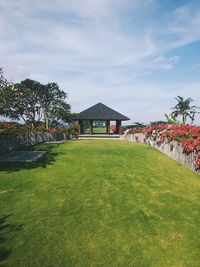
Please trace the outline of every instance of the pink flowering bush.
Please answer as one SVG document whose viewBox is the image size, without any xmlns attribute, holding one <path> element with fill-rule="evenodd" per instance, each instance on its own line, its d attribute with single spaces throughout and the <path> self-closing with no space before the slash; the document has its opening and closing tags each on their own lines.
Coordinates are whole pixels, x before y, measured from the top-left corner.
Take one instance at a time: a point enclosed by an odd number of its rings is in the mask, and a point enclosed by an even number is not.
<svg viewBox="0 0 200 267">
<path fill-rule="evenodd" d="M 124 127 L 120 127 L 120 135 L 123 135 L 124 134 L 126 129 Z"/>
<path fill-rule="evenodd" d="M 78 136 L 79 129 L 79 125 L 75 123 L 74 123 L 70 125 L 71 126 L 67 128 L 67 133 L 73 135 L 74 136 Z"/>
<path fill-rule="evenodd" d="M 123 130 L 123 134 L 126 135 L 140 133 L 142 132 L 142 128 L 136 127 L 138 128 L 133 128 L 125 129 Z M 121 132 L 120 134 L 122 134 Z"/>
<path fill-rule="evenodd" d="M 110 131 L 111 133 L 115 133 L 116 131 L 116 125 L 110 125 Z"/>
<path fill-rule="evenodd" d="M 169 144 L 173 141 L 175 141 L 180 144 L 183 148 L 184 153 L 189 154 L 193 152 L 194 153 L 195 163 L 195 168 L 196 170 L 200 170 L 200 130 L 197 126 L 191 125 L 159 125 L 155 126 L 151 126 L 145 127 L 139 131 L 145 134 L 147 139 L 152 140 L 158 145 L 160 145 L 165 142 L 169 143 Z M 134 128 L 136 129 L 129 129 L 132 130 L 126 133 L 131 134 L 137 133 L 138 129 L 139 128 Z"/>
<path fill-rule="evenodd" d="M 131 128 L 126 130 L 126 134 L 132 134 L 141 133 L 142 132 L 142 128 L 136 127 L 138 128 Z"/>
<path fill-rule="evenodd" d="M 4 122 L 0 122 L 0 139 L 4 139 L 9 138 L 23 136 L 33 132 L 32 129 L 31 125 L 23 125 L 15 123 L 10 122 L 6 122 L 2 121 Z M 53 128 L 45 129 L 45 126 L 41 124 L 36 127 L 35 126 L 34 132 L 43 132 L 56 133 L 60 133 L 69 134 L 69 130 L 66 128 Z"/>
<path fill-rule="evenodd" d="M 20 136 L 25 135 L 30 131 L 31 127 L 26 125 L 27 126 L 14 123 L 8 122 L 0 122 L 0 139 L 9 138 L 16 136 Z"/>
</svg>

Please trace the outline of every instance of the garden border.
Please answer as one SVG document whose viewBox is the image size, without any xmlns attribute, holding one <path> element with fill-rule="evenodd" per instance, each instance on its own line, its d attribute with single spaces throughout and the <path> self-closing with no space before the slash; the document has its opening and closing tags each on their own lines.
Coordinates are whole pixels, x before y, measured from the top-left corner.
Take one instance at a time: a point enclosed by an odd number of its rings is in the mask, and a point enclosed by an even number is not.
<svg viewBox="0 0 200 267">
<path fill-rule="evenodd" d="M 16 137 L 5 139 L 0 139 L 0 155 L 2 155 L 10 152 L 19 150 L 24 149 L 30 146 L 45 142 L 52 141 L 70 140 L 71 138 L 71 136 L 67 134 L 59 133 L 50 133 L 44 132 L 46 133 L 39 132 L 35 132 L 37 133 L 31 133 L 27 135 L 23 136 Z"/>
<path fill-rule="evenodd" d="M 195 166 L 194 159 L 194 152 L 192 152 L 189 154 L 184 153 L 183 148 L 178 142 L 174 141 L 173 141 L 169 143 L 165 141 L 159 145 L 154 141 L 149 138 L 145 138 L 147 137 L 142 133 L 137 133 L 135 134 L 121 135 L 121 139 L 126 141 L 140 143 L 144 143 L 148 144 L 168 156 L 175 160 L 181 164 L 186 166 L 192 170 L 195 170 L 194 164 Z"/>
</svg>

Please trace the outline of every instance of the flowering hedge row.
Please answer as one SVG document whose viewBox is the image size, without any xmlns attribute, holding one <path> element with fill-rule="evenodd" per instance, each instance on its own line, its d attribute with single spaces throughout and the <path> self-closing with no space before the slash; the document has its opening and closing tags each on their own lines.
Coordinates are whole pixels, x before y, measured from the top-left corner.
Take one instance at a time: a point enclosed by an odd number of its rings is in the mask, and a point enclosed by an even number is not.
<svg viewBox="0 0 200 267">
<path fill-rule="evenodd" d="M 132 128 L 126 129 L 122 128 L 121 130 L 123 133 L 123 134 L 127 135 L 128 134 L 132 134 L 141 133 L 143 129 L 143 128 L 138 127 L 136 128 Z"/>
<path fill-rule="evenodd" d="M 140 133 L 141 132 L 145 134 L 147 139 L 153 140 L 157 145 L 161 145 L 162 143 L 166 142 L 170 144 L 173 141 L 177 141 L 183 148 L 184 153 L 189 154 L 193 152 L 194 152 L 195 163 L 194 166 L 196 170 L 200 170 L 200 130 L 197 126 L 189 125 L 158 125 L 156 126 L 151 126 L 140 129 Z M 125 131 L 125 134 L 133 134 L 138 132 L 138 128 L 134 128 Z"/>
<path fill-rule="evenodd" d="M 0 122 L 0 139 L 22 136 L 29 134 L 32 132 L 33 132 L 31 126 L 29 125 L 23 125 L 15 123 L 7 122 Z M 40 126 L 35 127 L 34 132 L 43 132 L 56 133 L 71 134 L 76 135 L 76 134 L 78 130 L 77 125 L 71 125 L 70 127 L 66 128 L 49 128 L 48 130 L 42 125 L 38 125 Z"/>
<path fill-rule="evenodd" d="M 26 126 L 14 123 L 6 122 L 0 122 L 0 139 L 10 138 L 10 137 L 26 135 L 27 133 L 31 131 L 31 127 L 30 126 Z"/>
</svg>

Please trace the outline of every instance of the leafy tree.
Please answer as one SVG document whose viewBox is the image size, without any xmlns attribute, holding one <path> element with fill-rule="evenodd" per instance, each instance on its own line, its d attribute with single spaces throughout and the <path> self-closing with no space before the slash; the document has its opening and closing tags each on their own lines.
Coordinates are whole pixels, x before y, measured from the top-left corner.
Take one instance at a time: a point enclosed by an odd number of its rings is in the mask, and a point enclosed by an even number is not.
<svg viewBox="0 0 200 267">
<path fill-rule="evenodd" d="M 162 125 L 166 124 L 166 122 L 161 120 L 157 121 L 150 122 L 150 124 L 151 126 Z"/>
<path fill-rule="evenodd" d="M 36 81 L 27 79 L 22 82 L 7 86 L 2 90 L 1 95 L 3 99 L 3 106 L 0 112 L 1 114 L 6 116 L 12 119 L 17 120 L 23 119 L 24 123 L 31 123 L 32 127 L 36 126 L 37 122 L 40 122 L 42 115 L 42 109 L 39 100 L 42 96 L 42 91 L 43 85 Z"/>
<path fill-rule="evenodd" d="M 49 83 L 43 87 L 43 95 L 41 98 L 41 106 L 43 109 L 45 123 L 47 130 L 49 126 L 49 120 L 53 122 L 57 121 L 59 123 L 63 122 L 65 123 L 69 121 L 70 116 L 70 112 L 71 106 L 67 103 L 65 101 L 66 97 L 67 99 L 67 94 L 59 88 L 59 86 L 55 83 Z"/>
<path fill-rule="evenodd" d="M 69 117 L 69 121 L 67 121 L 71 124 L 72 123 L 73 125 L 76 120 L 77 122 L 77 118 L 79 113 L 70 113 Z"/>
<path fill-rule="evenodd" d="M 142 128 L 146 126 L 144 123 L 138 122 L 134 122 L 133 124 L 125 126 L 126 129 L 135 128 Z"/>
<path fill-rule="evenodd" d="M 8 85 L 8 82 L 4 76 L 3 70 L 4 69 L 0 68 L 0 90 L 1 90 L 6 86 Z"/>
<path fill-rule="evenodd" d="M 134 122 L 133 124 L 135 128 L 141 128 L 145 127 L 145 124 L 140 122 Z"/>
<path fill-rule="evenodd" d="M 69 104 L 64 101 L 61 101 L 57 102 L 53 109 L 49 112 L 49 119 L 51 126 L 53 125 L 57 126 L 61 125 L 65 125 L 65 124 L 70 122 L 70 110 L 71 108 Z M 47 124 L 46 127 L 47 129 Z"/>
<path fill-rule="evenodd" d="M 189 119 L 190 117 L 192 124 L 194 120 L 194 118 L 196 113 L 199 113 L 196 109 L 200 108 L 196 106 L 191 106 L 191 104 L 193 101 L 193 99 L 192 98 L 188 98 L 184 99 L 183 97 L 179 96 L 175 98 L 177 101 L 178 103 L 171 109 L 173 110 L 172 114 L 176 119 L 179 116 L 183 117 L 182 118 L 182 123 L 185 124 L 188 117 Z"/>
<path fill-rule="evenodd" d="M 6 86 L 1 86 L 0 95 L 0 115 L 2 115 L 8 117 L 12 119 L 18 119 L 18 116 L 15 111 L 15 98 L 13 90 L 13 87 L 10 85 Z"/>
<path fill-rule="evenodd" d="M 24 123 L 31 123 L 33 129 L 37 125 L 43 120 L 45 120 L 45 125 L 48 130 L 49 118 L 51 117 L 57 120 L 67 121 L 70 111 L 70 105 L 65 102 L 67 96 L 65 92 L 60 89 L 56 83 L 49 83 L 45 86 L 37 81 L 27 79 L 16 84 L 5 86 L 0 92 L 0 98 L 1 102 L 0 109 L 0 114 L 8 117 L 15 120 L 23 119 Z"/>
<path fill-rule="evenodd" d="M 2 68 L 0 68 L 0 115 L 2 115 L 4 106 L 5 104 L 5 99 L 9 94 L 9 90 L 5 90 L 8 85 L 8 81 L 5 79 L 4 74 Z"/>
</svg>

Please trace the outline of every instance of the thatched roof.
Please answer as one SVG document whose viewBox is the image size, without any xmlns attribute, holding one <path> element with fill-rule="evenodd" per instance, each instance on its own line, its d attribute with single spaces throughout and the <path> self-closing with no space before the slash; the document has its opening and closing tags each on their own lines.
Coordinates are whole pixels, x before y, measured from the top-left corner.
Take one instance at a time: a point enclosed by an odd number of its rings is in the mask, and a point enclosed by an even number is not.
<svg viewBox="0 0 200 267">
<path fill-rule="evenodd" d="M 79 113 L 76 117 L 77 120 L 118 120 L 122 121 L 129 120 L 129 118 L 118 112 L 101 103 L 99 103 Z"/>
</svg>

